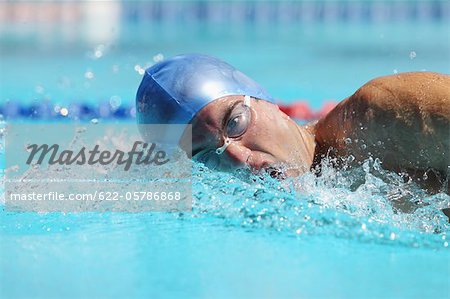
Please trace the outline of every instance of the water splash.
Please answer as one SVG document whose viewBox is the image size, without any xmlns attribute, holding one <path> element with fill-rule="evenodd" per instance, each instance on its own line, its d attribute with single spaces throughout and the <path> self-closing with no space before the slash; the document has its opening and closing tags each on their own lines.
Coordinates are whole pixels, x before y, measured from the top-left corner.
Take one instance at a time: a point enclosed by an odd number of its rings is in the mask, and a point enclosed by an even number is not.
<svg viewBox="0 0 450 299">
<path fill-rule="evenodd" d="M 212 172 L 200 164 L 194 166 L 194 210 L 191 217 L 218 217 L 224 219 L 225 223 L 257 229 L 273 229 L 287 234 L 300 236 L 313 235 L 325 235 L 378 243 L 417 247 L 444 247 L 445 239 L 450 227 L 441 209 L 450 206 L 450 197 L 444 193 L 429 195 L 412 182 L 404 182 L 402 177 L 396 174 L 382 169 L 379 162 L 368 159 L 361 167 L 340 170 L 324 165 L 321 176 L 317 176 L 311 173 L 281 183 L 269 177 L 253 177 L 253 181 L 249 182 L 240 178 L 240 174 L 229 174 Z"/>
<path fill-rule="evenodd" d="M 450 226 L 441 210 L 450 206 L 450 196 L 444 193 L 429 195 L 412 182 L 395 173 L 382 169 L 379 160 L 368 159 L 359 167 L 344 167 L 338 170 L 325 161 L 322 167 L 320 176 L 308 173 L 296 178 L 289 178 L 281 182 L 266 175 L 257 176 L 241 171 L 231 173 L 213 172 L 200 163 L 193 163 L 193 212 L 174 214 L 179 220 L 192 219 L 203 221 L 213 218 L 222 221 L 224 225 L 229 225 L 257 230 L 267 230 L 301 238 L 312 236 L 329 236 L 374 243 L 413 247 L 448 248 L 447 234 L 450 230 Z M 108 142 L 116 148 L 120 148 L 125 137 L 118 134 L 104 137 L 102 143 Z M 57 227 L 68 227 L 77 222 L 72 220 L 70 214 L 60 214 Z M 70 177 L 70 171 L 67 178 L 82 178 L 86 175 L 78 172 L 75 177 Z M 53 231 L 51 223 L 45 226 L 45 231 Z M 18 218 L 14 223 L 20 227 L 23 218 Z M 130 218 L 142 216 L 129 214 L 125 218 Z M 38 220 L 48 219 L 44 216 L 38 215 Z M 54 171 L 64 172 L 62 168 Z M 13 229 L 8 223 L 7 228 Z M 348 162 L 353 162 L 350 156 Z"/>
</svg>

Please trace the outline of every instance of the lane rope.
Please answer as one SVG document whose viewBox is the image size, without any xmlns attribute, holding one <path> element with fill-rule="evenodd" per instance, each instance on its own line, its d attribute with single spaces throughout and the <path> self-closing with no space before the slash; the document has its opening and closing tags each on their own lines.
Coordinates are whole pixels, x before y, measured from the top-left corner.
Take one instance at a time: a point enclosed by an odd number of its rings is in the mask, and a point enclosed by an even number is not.
<svg viewBox="0 0 450 299">
<path fill-rule="evenodd" d="M 81 104 L 73 103 L 66 106 L 62 105 L 55 105 L 47 102 L 27 105 L 22 105 L 13 101 L 0 105 L 0 114 L 5 119 L 23 119 L 46 120 L 53 120 L 70 119 L 74 120 L 113 119 L 134 119 L 136 116 L 135 106 L 122 105 L 118 107 L 111 106 L 109 102 L 103 102 L 97 105 L 82 103 Z M 290 104 L 278 103 L 280 110 L 296 120 L 307 121 L 317 119 L 325 115 L 336 106 L 336 102 L 327 102 L 318 110 L 311 109 L 307 101 L 297 101 Z"/>
</svg>

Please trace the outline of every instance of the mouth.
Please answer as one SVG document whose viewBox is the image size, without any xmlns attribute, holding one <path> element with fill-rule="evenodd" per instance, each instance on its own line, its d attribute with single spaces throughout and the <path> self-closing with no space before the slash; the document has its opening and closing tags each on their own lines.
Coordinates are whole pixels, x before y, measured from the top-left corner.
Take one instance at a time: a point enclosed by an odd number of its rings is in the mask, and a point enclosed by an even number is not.
<svg viewBox="0 0 450 299">
<path fill-rule="evenodd" d="M 280 169 L 272 166 L 266 166 L 256 171 L 253 171 L 254 174 L 257 174 L 262 175 L 267 174 L 272 178 L 280 180 L 282 180 L 286 178 L 286 174 Z"/>
<path fill-rule="evenodd" d="M 286 177 L 285 173 L 280 169 L 274 167 L 270 167 L 267 169 L 265 169 L 266 173 L 268 173 L 272 178 L 277 179 L 285 179 Z"/>
<path fill-rule="evenodd" d="M 248 160 L 247 158 L 246 164 L 250 166 L 251 172 L 256 175 L 260 175 L 267 174 L 272 178 L 277 179 L 285 179 L 286 175 L 282 169 L 274 166 L 274 163 L 267 161 L 262 161 L 259 163 L 248 163 L 254 161 L 251 161 L 251 157 L 249 156 Z"/>
</svg>

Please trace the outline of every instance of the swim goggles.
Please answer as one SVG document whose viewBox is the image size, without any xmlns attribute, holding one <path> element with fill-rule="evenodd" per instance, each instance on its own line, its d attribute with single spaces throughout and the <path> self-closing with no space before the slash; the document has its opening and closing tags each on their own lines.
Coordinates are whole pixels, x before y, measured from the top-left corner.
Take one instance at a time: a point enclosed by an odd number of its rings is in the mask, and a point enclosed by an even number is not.
<svg viewBox="0 0 450 299">
<path fill-rule="evenodd" d="M 193 158 L 197 161 L 202 163 L 206 166 L 211 169 L 217 169 L 220 165 L 220 156 L 226 151 L 227 147 L 231 144 L 233 140 L 238 138 L 245 134 L 251 122 L 251 111 L 250 107 L 251 103 L 251 99 L 250 96 L 246 95 L 243 102 L 237 102 L 232 108 L 229 113 L 228 118 L 225 124 L 224 144 L 220 147 L 214 150 L 212 149 L 205 149 L 197 153 Z"/>
</svg>

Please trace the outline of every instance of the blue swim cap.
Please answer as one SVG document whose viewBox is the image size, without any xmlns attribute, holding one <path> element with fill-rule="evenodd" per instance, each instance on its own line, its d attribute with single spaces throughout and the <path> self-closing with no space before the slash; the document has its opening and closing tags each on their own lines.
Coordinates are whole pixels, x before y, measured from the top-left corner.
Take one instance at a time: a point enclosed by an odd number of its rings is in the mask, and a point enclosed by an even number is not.
<svg viewBox="0 0 450 299">
<path fill-rule="evenodd" d="M 136 101 L 137 120 L 139 124 L 188 124 L 196 114 L 209 103 L 224 96 L 233 95 L 246 95 L 267 101 L 274 102 L 274 100 L 260 85 L 230 65 L 216 58 L 200 54 L 189 54 L 176 56 L 158 63 L 147 69 L 137 92 Z"/>
</svg>

